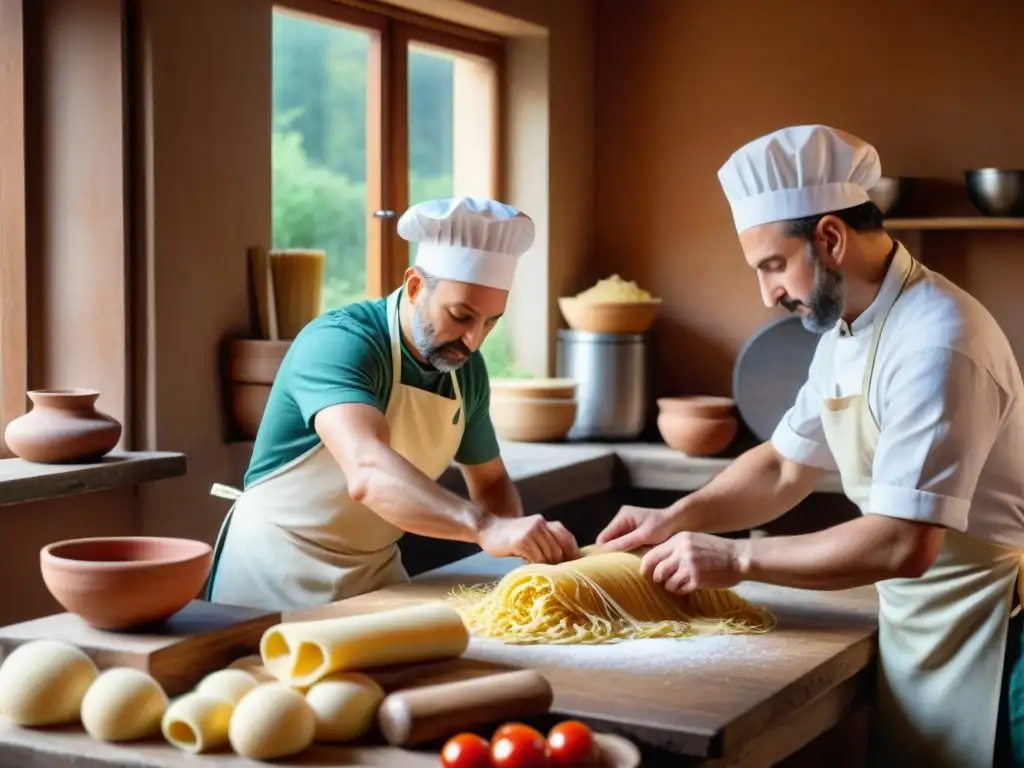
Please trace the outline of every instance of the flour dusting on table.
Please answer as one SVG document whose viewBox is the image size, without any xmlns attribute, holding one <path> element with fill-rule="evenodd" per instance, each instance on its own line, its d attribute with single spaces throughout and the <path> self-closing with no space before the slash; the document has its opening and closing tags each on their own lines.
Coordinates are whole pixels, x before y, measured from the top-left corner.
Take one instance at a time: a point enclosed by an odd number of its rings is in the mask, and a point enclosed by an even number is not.
<svg viewBox="0 0 1024 768">
<path fill-rule="evenodd" d="M 489 638 L 473 637 L 465 656 L 474 659 L 526 667 L 543 666 L 656 673 L 683 670 L 710 670 L 724 667 L 761 666 L 778 658 L 778 647 L 765 642 L 765 635 L 732 635 L 725 634 L 675 639 L 655 638 L 623 641 L 618 643 L 588 645 L 580 644 L 552 645 L 511 645 Z"/>
</svg>

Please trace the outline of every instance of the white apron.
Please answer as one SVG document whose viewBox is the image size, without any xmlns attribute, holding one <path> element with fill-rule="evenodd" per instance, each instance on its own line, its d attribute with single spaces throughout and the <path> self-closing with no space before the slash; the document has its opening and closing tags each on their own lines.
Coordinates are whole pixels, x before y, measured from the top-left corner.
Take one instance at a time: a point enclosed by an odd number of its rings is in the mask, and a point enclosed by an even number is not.
<svg viewBox="0 0 1024 768">
<path fill-rule="evenodd" d="M 213 602 L 249 606 L 275 611 L 301 609 L 343 599 L 409 580 L 396 543 L 404 532 L 350 497 L 344 472 L 322 442 L 296 459 L 252 483 L 243 493 L 216 483 L 211 493 L 234 500 L 218 537 L 207 596 Z M 463 437 L 465 417 L 457 375 L 452 371 L 454 400 L 403 384 L 398 291 L 390 295 L 386 303 L 392 360 L 392 387 L 386 411 L 391 448 L 433 480 L 437 480 L 452 462 Z"/>
<path fill-rule="evenodd" d="M 897 578 L 879 582 L 879 651 L 876 721 L 873 725 L 869 766 L 988 768 L 993 765 L 997 717 L 1013 589 L 1022 553 L 999 547 L 953 530 L 946 530 L 944 545 L 934 564 L 918 579 Z M 872 466 L 880 430 L 868 406 L 868 395 L 878 342 L 892 304 L 874 328 L 860 395 L 823 400 L 821 414 L 826 440 L 839 468 L 845 494 L 867 515 L 872 476 Z M 893 304 L 901 295 L 916 267 L 915 262 Z M 835 371 L 829 358 L 826 370 Z M 827 391 L 835 392 L 834 382 Z"/>
</svg>

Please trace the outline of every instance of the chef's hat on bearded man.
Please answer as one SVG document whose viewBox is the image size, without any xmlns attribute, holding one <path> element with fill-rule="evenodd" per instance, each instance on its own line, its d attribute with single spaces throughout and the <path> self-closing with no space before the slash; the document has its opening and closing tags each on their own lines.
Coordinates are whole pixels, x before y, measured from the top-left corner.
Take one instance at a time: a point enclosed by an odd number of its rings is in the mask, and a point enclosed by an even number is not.
<svg viewBox="0 0 1024 768">
<path fill-rule="evenodd" d="M 877 152 L 873 146 L 851 134 L 822 125 L 786 127 L 752 141 L 735 152 L 718 172 L 720 183 L 731 207 L 737 232 L 768 223 L 818 215 L 857 206 L 870 200 L 867 191 L 877 183 L 881 175 L 881 165 Z"/>
<path fill-rule="evenodd" d="M 437 278 L 476 284 L 504 290 L 511 288 L 519 257 L 531 247 L 536 234 L 532 219 L 511 206 L 489 199 L 473 197 L 459 197 L 449 199 L 431 200 L 412 205 L 398 221 L 398 234 L 405 239 L 418 244 L 415 264 L 428 274 Z"/>
</svg>

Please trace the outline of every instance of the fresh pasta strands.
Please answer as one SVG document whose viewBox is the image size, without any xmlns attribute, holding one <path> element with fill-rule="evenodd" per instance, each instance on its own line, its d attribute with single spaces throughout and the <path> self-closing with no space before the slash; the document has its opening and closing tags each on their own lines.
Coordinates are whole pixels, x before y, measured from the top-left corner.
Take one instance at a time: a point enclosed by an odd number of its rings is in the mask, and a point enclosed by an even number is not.
<svg viewBox="0 0 1024 768">
<path fill-rule="evenodd" d="M 556 565 L 528 564 L 509 573 L 498 582 L 455 588 L 448 598 L 473 633 L 513 644 L 593 644 L 645 638 L 676 638 L 715 634 L 766 633 L 774 627 L 775 619 L 770 612 L 749 603 L 731 590 L 698 590 L 680 597 L 645 579 L 640 570 L 640 552 L 601 552 L 597 547 L 587 547 L 581 558 Z"/>
</svg>

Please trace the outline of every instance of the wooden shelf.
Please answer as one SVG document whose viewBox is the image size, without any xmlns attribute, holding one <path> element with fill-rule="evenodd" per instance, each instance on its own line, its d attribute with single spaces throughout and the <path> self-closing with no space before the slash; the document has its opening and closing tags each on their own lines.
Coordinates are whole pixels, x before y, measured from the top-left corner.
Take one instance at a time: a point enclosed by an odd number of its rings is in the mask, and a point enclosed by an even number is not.
<svg viewBox="0 0 1024 768">
<path fill-rule="evenodd" d="M 933 217 L 911 218 L 895 218 L 885 220 L 885 228 L 891 230 L 965 230 L 969 229 L 986 230 L 1003 230 L 1024 229 L 1024 217 L 993 217 L 978 216 L 974 217 Z"/>
</svg>

